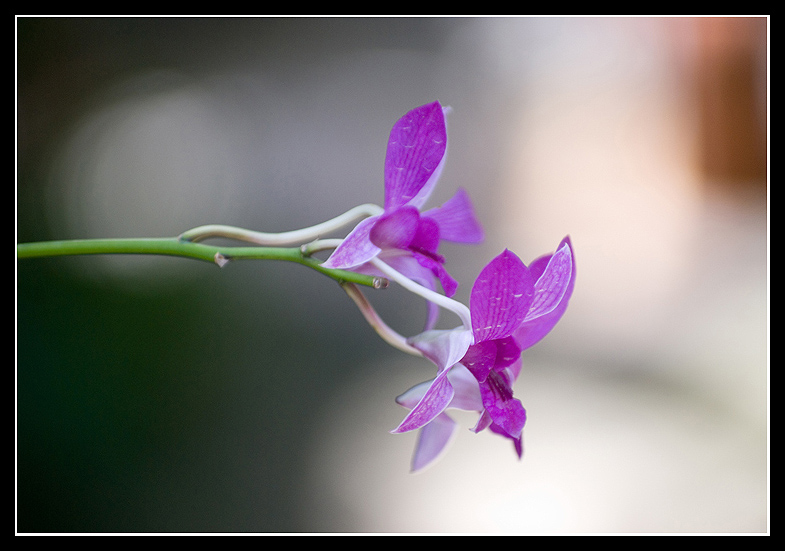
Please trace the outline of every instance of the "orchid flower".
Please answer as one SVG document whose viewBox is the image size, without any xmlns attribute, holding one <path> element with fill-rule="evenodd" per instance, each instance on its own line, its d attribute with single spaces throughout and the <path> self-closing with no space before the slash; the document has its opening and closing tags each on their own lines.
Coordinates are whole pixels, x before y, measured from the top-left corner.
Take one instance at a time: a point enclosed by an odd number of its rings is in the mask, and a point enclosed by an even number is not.
<svg viewBox="0 0 785 551">
<path fill-rule="evenodd" d="M 370 260 L 379 257 L 407 277 L 431 289 L 435 289 L 435 278 L 439 281 L 446 295 L 453 296 L 457 288 L 457 283 L 444 268 L 444 258 L 438 252 L 440 241 L 445 240 L 464 243 L 477 243 L 483 240 L 483 231 L 475 216 L 467 193 L 462 189 L 440 207 L 421 212 L 421 208 L 432 193 L 444 165 L 447 142 L 445 110 L 437 101 L 412 110 L 396 122 L 390 133 L 385 163 L 385 191 L 383 211 L 360 222 L 347 236 L 322 265 L 326 268 L 343 269 L 378 275 Z"/>
<path fill-rule="evenodd" d="M 433 461 L 446 446 L 456 425 L 444 411 L 448 408 L 466 409 L 480 412 L 480 417 L 474 429 L 475 433 L 487 428 L 512 440 L 518 456 L 522 456 L 522 430 L 526 420 L 526 413 L 520 401 L 513 397 L 512 386 L 519 374 L 521 352 L 536 343 L 553 328 L 565 311 L 574 286 L 575 268 L 570 240 L 566 237 L 554 253 L 536 259 L 528 269 L 515 254 L 506 250 L 490 262 L 481 272 L 472 289 L 470 300 L 471 327 L 462 326 L 452 330 L 430 330 L 410 339 L 408 343 L 437 365 L 437 375 L 433 380 L 412 388 L 397 399 L 398 403 L 411 410 L 394 432 L 399 433 L 421 429 L 412 466 L 413 470 L 419 470 Z"/>
</svg>

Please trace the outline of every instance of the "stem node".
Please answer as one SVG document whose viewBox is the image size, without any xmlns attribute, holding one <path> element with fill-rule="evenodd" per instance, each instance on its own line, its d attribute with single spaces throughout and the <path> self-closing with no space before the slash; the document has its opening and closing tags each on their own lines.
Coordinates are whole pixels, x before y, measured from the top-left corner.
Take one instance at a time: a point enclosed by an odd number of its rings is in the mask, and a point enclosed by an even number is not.
<svg viewBox="0 0 785 551">
<path fill-rule="evenodd" d="M 224 255 L 220 252 L 216 252 L 214 256 L 214 261 L 219 268 L 223 268 L 230 260 L 229 258 Z"/>
<path fill-rule="evenodd" d="M 389 285 L 389 280 L 385 278 L 379 277 L 374 277 L 372 285 L 374 289 L 386 289 Z"/>
</svg>

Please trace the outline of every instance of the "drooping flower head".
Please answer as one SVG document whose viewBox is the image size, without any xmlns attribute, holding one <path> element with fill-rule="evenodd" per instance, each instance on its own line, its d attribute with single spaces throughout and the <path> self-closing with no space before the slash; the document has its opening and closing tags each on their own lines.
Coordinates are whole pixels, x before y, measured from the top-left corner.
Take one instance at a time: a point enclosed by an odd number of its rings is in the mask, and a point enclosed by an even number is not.
<svg viewBox="0 0 785 551">
<path fill-rule="evenodd" d="M 447 296 L 452 296 L 457 288 L 457 283 L 444 268 L 444 259 L 438 252 L 439 242 L 443 240 L 466 243 L 477 243 L 483 240 L 483 231 L 475 216 L 467 192 L 460 190 L 440 208 L 420 211 L 431 194 L 444 166 L 447 143 L 445 110 L 437 101 L 414 109 L 397 121 L 390 132 L 385 163 L 384 208 L 382 214 L 364 219 L 355 227 L 324 263 L 324 267 L 375 273 L 368 261 L 380 256 L 389 264 L 408 277 L 429 288 L 435 288 L 434 278 L 439 281 Z"/>
<path fill-rule="evenodd" d="M 515 254 L 506 250 L 490 262 L 481 272 L 472 289 L 470 301 L 471 328 L 462 327 L 447 331 L 428 331 L 410 339 L 410 343 L 438 366 L 437 377 L 431 381 L 414 387 L 399 397 L 397 402 L 411 410 L 394 433 L 421 429 L 413 465 L 415 471 L 433 461 L 446 445 L 455 429 L 455 424 L 445 411 L 448 407 L 481 412 L 473 431 L 478 432 L 486 428 L 512 440 L 519 458 L 522 453 L 522 430 L 526 420 L 526 413 L 520 401 L 513 397 L 512 385 L 519 375 L 521 352 L 537 342 L 552 329 L 564 312 L 574 287 L 575 269 L 570 239 L 565 237 L 555 253 L 539 258 L 528 269 Z"/>
</svg>

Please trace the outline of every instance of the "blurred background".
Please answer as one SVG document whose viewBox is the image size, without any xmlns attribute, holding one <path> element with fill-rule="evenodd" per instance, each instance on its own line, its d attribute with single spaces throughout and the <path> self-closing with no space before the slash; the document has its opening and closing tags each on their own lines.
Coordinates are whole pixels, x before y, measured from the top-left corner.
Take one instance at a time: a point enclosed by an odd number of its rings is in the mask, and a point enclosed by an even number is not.
<svg viewBox="0 0 785 551">
<path fill-rule="evenodd" d="M 390 348 L 364 323 L 356 307 L 333 281 L 301 266 L 270 262 L 236 262 L 223 267 L 166 257 L 78 257 L 17 261 L 16 486 L 18 532 L 672 532 L 768 532 L 768 18 L 16 18 L 17 241 L 106 237 L 167 237 L 202 224 L 223 223 L 264 231 L 285 231 L 325 221 L 363 202 L 383 202 L 383 163 L 389 128 L 407 110 L 437 99 L 450 106 L 448 162 L 429 206 L 437 206 L 462 186 L 469 191 L 488 236 L 481 246 L 443 246 L 463 303 L 480 268 L 507 247 L 528 263 L 571 235 L 578 271 L 575 293 L 564 319 L 544 341 L 524 354 L 524 369 L 514 388 L 529 412 L 520 462 L 506 439 L 469 432 L 476 415 L 455 416 L 462 428 L 445 457 L 425 473 L 408 474 L 415 434 L 389 435 L 405 414 L 394 396 L 435 374 L 432 364 Z M 426 311 L 422 301 L 394 287 L 366 294 L 390 325 L 408 336 L 420 332 Z M 458 321 L 447 311 L 440 326 L 453 328 Z"/>
</svg>

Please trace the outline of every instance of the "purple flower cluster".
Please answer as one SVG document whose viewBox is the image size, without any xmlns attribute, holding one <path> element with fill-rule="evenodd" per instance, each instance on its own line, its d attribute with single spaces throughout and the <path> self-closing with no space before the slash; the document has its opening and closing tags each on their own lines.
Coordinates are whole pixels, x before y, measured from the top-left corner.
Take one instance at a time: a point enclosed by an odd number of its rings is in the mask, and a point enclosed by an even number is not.
<svg viewBox="0 0 785 551">
<path fill-rule="evenodd" d="M 570 238 L 565 237 L 553 253 L 538 258 L 528 266 L 507 249 L 485 266 L 474 283 L 470 298 L 470 323 L 452 330 L 433 330 L 436 309 L 432 303 L 425 332 L 407 340 L 408 344 L 434 363 L 438 369 L 434 379 L 418 385 L 398 397 L 397 402 L 410 410 L 394 433 L 420 430 L 412 467 L 416 471 L 432 463 L 444 449 L 458 426 L 445 411 L 451 408 L 480 412 L 474 432 L 487 429 L 511 440 L 519 457 L 522 453 L 522 432 L 526 419 L 526 412 L 520 401 L 513 396 L 513 387 L 521 368 L 521 353 L 541 340 L 555 325 L 564 313 L 574 287 L 575 266 Z M 438 208 L 422 211 L 422 207 L 431 194 L 443 168 L 447 144 L 445 110 L 437 101 L 410 111 L 393 126 L 388 143 L 385 165 L 385 196 L 383 213 L 365 219 L 354 228 L 323 265 L 329 267 L 379 275 L 379 262 L 383 262 L 399 274 L 433 292 L 438 280 L 447 298 L 453 296 L 458 285 L 444 267 L 445 258 L 437 252 L 441 240 L 476 244 L 484 238 L 466 191 L 459 190 L 454 197 Z"/>
<path fill-rule="evenodd" d="M 416 386 L 397 398 L 398 403 L 411 410 L 394 432 L 398 433 L 421 429 L 411 469 L 420 470 L 437 458 L 455 432 L 456 424 L 444 411 L 449 408 L 480 412 L 480 417 L 473 431 L 478 432 L 486 428 L 513 441 L 518 456 L 522 456 L 522 430 L 526 421 L 526 412 L 520 401 L 513 396 L 512 386 L 521 371 L 521 352 L 539 342 L 555 325 L 563 314 L 573 290 L 575 271 L 571 244 L 568 236 L 560 244 L 555 253 L 540 257 L 528 267 L 513 253 L 506 250 L 484 267 L 472 288 L 470 303 L 472 327 L 441 331 L 433 330 L 408 339 L 410 343 L 438 366 L 437 376 L 431 381 Z"/>
</svg>

